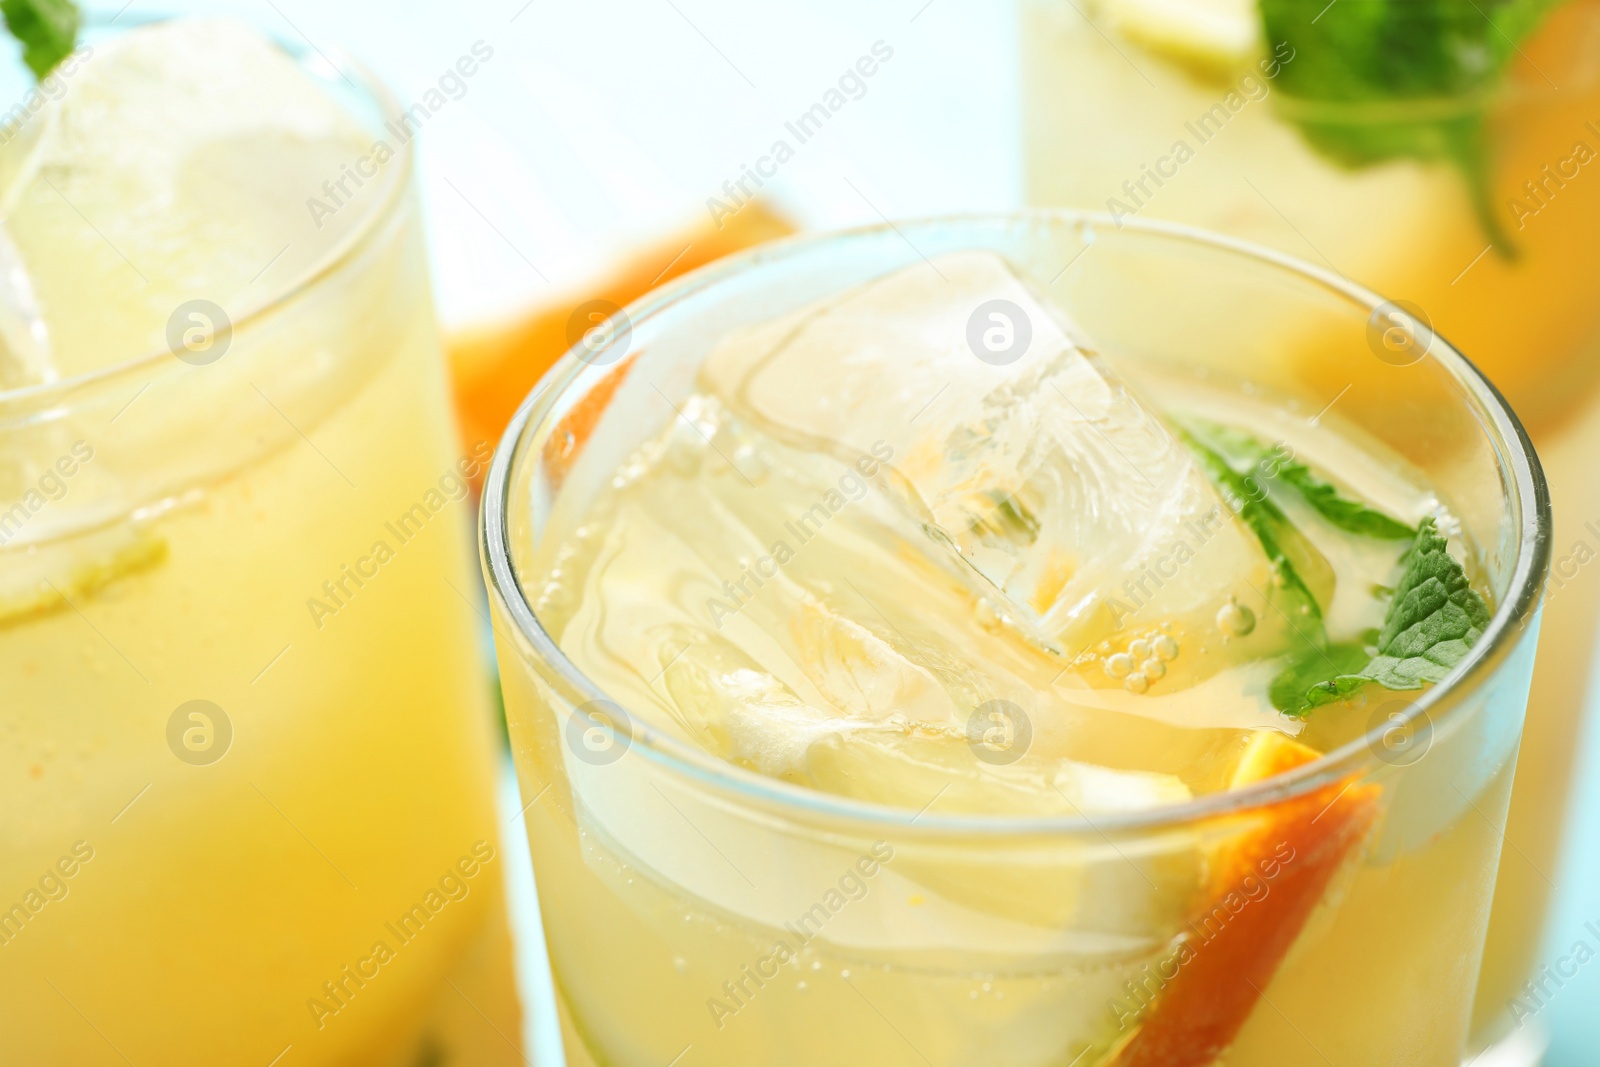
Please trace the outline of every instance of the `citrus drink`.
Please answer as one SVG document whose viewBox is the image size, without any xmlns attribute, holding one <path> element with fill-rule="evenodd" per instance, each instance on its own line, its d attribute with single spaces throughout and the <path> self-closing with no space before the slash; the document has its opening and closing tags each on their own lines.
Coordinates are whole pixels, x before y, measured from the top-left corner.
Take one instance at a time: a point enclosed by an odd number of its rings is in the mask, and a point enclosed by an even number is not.
<svg viewBox="0 0 1600 1067">
<path fill-rule="evenodd" d="M 1527 593 L 1516 586 L 1539 569 L 1536 475 L 1529 468 L 1528 527 L 1508 527 L 1493 445 L 1467 433 L 1469 400 L 1435 354 L 1408 369 L 1420 416 L 1398 422 L 1379 404 L 1330 414 L 1315 385 L 1282 372 L 1285 346 L 1341 344 L 1365 357 L 1368 305 L 1314 275 L 1185 233 L 1107 231 L 1084 217 L 1064 215 L 903 227 L 796 244 L 645 304 L 615 344 L 579 349 L 523 411 L 486 490 L 485 533 L 510 721 L 555 973 L 575 1062 L 615 1063 L 1262 1064 L 1306 1059 L 1453 1064 L 1461 1055 L 1515 751 L 1530 632 L 1514 624 L 1500 684 L 1456 687 Z"/>
</svg>

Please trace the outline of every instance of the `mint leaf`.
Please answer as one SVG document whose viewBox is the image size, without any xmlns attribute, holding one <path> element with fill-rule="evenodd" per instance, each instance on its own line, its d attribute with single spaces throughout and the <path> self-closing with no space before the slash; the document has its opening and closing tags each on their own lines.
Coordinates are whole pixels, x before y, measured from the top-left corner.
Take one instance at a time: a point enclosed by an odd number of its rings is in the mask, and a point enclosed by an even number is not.
<svg viewBox="0 0 1600 1067">
<path fill-rule="evenodd" d="M 1403 561 L 1405 570 L 1393 598 L 1378 644 L 1379 654 L 1363 674 L 1392 689 L 1419 688 L 1423 682 L 1439 682 L 1465 655 L 1487 627 L 1490 617 L 1486 602 L 1470 585 L 1462 566 L 1448 552 L 1446 539 L 1438 533 L 1432 519 L 1425 520 Z"/>
<path fill-rule="evenodd" d="M 1416 690 L 1426 683 L 1439 683 L 1466 655 L 1486 629 L 1491 615 L 1483 598 L 1472 588 L 1462 567 L 1449 552 L 1447 539 L 1438 533 L 1434 520 L 1428 517 L 1418 528 L 1415 539 L 1400 561 L 1404 572 L 1393 594 L 1382 630 L 1377 634 L 1376 651 L 1359 670 L 1346 667 L 1355 659 L 1346 650 L 1332 656 L 1333 650 L 1304 652 L 1276 677 L 1269 690 L 1273 705 L 1286 714 L 1298 716 L 1319 705 L 1343 698 L 1371 682 L 1392 690 Z"/>
<path fill-rule="evenodd" d="M 23 45 L 23 60 L 40 81 L 63 59 L 73 51 L 80 22 L 79 12 L 72 0 L 0 0 L 0 11 L 10 32 Z"/>
<path fill-rule="evenodd" d="M 1268 693 L 1274 707 L 1287 714 L 1298 718 L 1315 706 L 1342 698 L 1345 694 L 1340 692 L 1338 679 L 1354 676 L 1364 669 L 1372 658 L 1366 646 L 1358 642 L 1329 645 L 1326 649 L 1308 649 L 1274 679 Z"/>
<path fill-rule="evenodd" d="M 1347 532 L 1380 539 L 1401 540 L 1413 537 L 1417 529 L 1359 501 L 1343 496 L 1337 488 L 1323 479 L 1302 462 L 1290 461 L 1279 466 L 1278 476 L 1297 491 L 1307 503 L 1332 525 Z"/>
<path fill-rule="evenodd" d="M 1503 256 L 1513 254 L 1513 245 L 1494 208 L 1486 125 L 1486 110 L 1515 50 L 1563 0 L 1353 0 L 1326 6 L 1321 0 L 1259 0 L 1266 40 L 1290 44 L 1295 60 L 1282 66 L 1278 83 L 1290 99 L 1287 114 L 1314 148 L 1337 164 L 1354 169 L 1402 158 L 1449 162 L 1462 170 L 1481 227 Z"/>
<path fill-rule="evenodd" d="M 1176 427 L 1178 436 L 1192 452 L 1227 504 L 1255 535 L 1275 572 L 1277 590 L 1283 599 L 1281 606 L 1294 627 L 1309 644 L 1319 647 L 1325 640 L 1321 607 L 1293 563 L 1291 551 L 1313 551 L 1301 546 L 1302 536 L 1263 491 L 1235 469 L 1224 455 L 1186 428 Z"/>
<path fill-rule="evenodd" d="M 1232 427 L 1192 418 L 1189 423 L 1198 429 L 1212 446 L 1224 454 L 1237 466 L 1241 464 L 1253 469 L 1246 479 L 1264 477 L 1269 480 L 1280 480 L 1295 491 L 1331 525 L 1354 534 L 1388 540 L 1410 540 L 1416 536 L 1416 529 L 1343 493 L 1281 446 L 1271 448 L 1253 436 Z"/>
</svg>

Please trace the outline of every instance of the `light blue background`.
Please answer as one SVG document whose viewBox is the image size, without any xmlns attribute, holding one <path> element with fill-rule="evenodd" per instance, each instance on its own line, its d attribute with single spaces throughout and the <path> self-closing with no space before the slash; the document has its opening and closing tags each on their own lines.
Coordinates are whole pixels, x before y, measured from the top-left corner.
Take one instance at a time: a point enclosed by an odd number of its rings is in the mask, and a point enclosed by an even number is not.
<svg viewBox="0 0 1600 1067">
<path fill-rule="evenodd" d="M 1600 949 L 1600 939 L 1586 930 L 1585 923 L 1592 923 L 1600 930 L 1600 776 L 1593 772 L 1600 764 L 1600 730 L 1595 729 L 1593 699 L 1587 727 L 1576 741 L 1580 746 L 1572 820 L 1567 830 L 1563 860 L 1554 878 L 1557 888 L 1556 903 L 1541 958 L 1547 965 L 1572 954 L 1573 942 L 1585 940 L 1591 949 Z M 1578 970 L 1577 976 L 1556 989 L 1539 1016 L 1553 1031 L 1553 1043 L 1546 1067 L 1591 1067 L 1600 1062 L 1600 955 Z"/>
</svg>

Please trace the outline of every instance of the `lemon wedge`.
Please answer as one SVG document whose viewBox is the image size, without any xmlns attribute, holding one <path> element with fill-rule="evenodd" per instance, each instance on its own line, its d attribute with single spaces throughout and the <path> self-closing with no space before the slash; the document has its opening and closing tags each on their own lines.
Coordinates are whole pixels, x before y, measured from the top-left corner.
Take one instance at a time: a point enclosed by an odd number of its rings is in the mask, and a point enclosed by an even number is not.
<svg viewBox="0 0 1600 1067">
<path fill-rule="evenodd" d="M 1100 21 L 1104 27 L 1158 55 L 1211 74 L 1228 75 L 1247 63 L 1261 48 L 1261 28 L 1255 0 L 1103 0 L 1099 6 Z"/>
</svg>

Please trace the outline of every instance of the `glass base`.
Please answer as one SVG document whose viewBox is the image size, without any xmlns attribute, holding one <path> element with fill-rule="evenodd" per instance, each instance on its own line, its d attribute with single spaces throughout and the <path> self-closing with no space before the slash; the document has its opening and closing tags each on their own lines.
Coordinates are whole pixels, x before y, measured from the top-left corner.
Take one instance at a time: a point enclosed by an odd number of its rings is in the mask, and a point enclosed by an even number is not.
<svg viewBox="0 0 1600 1067">
<path fill-rule="evenodd" d="M 1543 1027 L 1535 1022 L 1530 1022 L 1511 1032 L 1494 1044 L 1484 1049 L 1463 1063 L 1463 1067 L 1540 1067 L 1549 1046 L 1549 1037 Z"/>
</svg>

